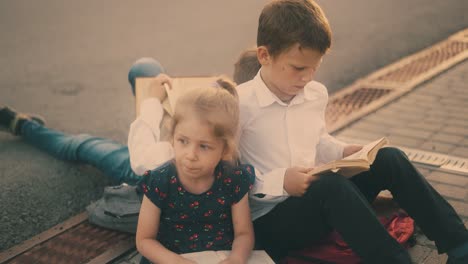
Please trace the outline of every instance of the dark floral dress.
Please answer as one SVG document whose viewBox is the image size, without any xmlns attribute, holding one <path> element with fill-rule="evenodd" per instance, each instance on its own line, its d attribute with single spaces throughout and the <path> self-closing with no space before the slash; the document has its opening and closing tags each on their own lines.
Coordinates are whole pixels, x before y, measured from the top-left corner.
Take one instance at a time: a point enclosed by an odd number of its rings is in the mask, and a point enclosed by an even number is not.
<svg viewBox="0 0 468 264">
<path fill-rule="evenodd" d="M 173 160 L 152 171 L 148 171 L 139 186 L 143 192 L 161 211 L 159 231 L 157 238 L 160 243 L 170 250 L 176 253 L 184 253 L 208 250 L 230 250 L 234 239 L 231 206 L 241 200 L 253 185 L 255 179 L 254 168 L 250 165 L 233 166 L 222 160 L 215 169 L 215 181 L 209 190 L 201 194 L 194 194 L 187 192 L 180 183 Z"/>
</svg>

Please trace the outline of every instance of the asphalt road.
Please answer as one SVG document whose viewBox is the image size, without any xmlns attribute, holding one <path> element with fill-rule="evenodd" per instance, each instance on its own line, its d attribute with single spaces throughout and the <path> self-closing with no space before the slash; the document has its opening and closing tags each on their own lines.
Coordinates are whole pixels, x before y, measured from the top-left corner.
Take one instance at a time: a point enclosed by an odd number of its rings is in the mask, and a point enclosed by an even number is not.
<svg viewBox="0 0 468 264">
<path fill-rule="evenodd" d="M 234 61 L 242 50 L 255 44 L 257 18 L 265 0 L 218 1 L 214 0 L 196 1 L 185 0 L 173 1 L 126 1 L 122 0 L 78 1 L 45 0 L 41 1 L 3 0 L 0 5 L 0 105 L 8 105 L 22 111 L 38 113 L 46 117 L 50 127 L 72 133 L 88 133 L 110 138 L 125 144 L 129 125 L 134 117 L 134 106 L 126 76 L 131 63 L 139 57 L 148 56 L 158 58 L 172 75 L 187 75 L 232 74 Z M 316 78 L 328 86 L 332 93 L 359 78 L 402 57 L 427 47 L 468 26 L 468 1 L 464 0 L 372 0 L 319 0 L 334 30 L 334 41 L 332 51 L 326 57 Z M 29 146 L 20 139 L 6 134 L 0 134 L 0 250 L 8 248 L 63 221 L 84 210 L 85 206 L 100 196 L 105 185 L 111 184 L 104 175 L 90 167 L 59 161 Z"/>
</svg>

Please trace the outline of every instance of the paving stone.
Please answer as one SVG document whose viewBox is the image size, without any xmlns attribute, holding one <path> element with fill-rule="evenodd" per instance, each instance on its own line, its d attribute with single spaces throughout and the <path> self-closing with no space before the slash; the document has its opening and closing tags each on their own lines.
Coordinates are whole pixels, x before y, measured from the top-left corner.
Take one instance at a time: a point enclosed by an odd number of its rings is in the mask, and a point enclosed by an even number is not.
<svg viewBox="0 0 468 264">
<path fill-rule="evenodd" d="M 378 125 L 382 125 L 390 127 L 399 125 L 404 122 L 401 120 L 398 120 L 392 117 L 393 116 L 379 115 L 376 114 L 369 116 L 362 119 L 362 122 L 366 122 L 371 123 Z M 407 122 L 407 121 L 403 121 L 405 122 Z"/>
<path fill-rule="evenodd" d="M 389 130 L 391 126 L 384 124 L 379 124 L 371 122 L 367 122 L 363 121 L 364 122 L 359 122 L 351 126 L 350 129 L 355 129 L 363 131 L 368 131 L 373 133 L 376 132 L 384 134 L 385 133 Z"/>
<path fill-rule="evenodd" d="M 415 246 L 409 249 L 408 250 L 409 253 L 411 257 L 413 263 L 422 263 L 430 254 L 432 250 L 432 249 L 429 248 L 424 246 L 419 245 L 415 245 Z"/>
<path fill-rule="evenodd" d="M 465 120 L 462 118 L 451 118 L 447 120 L 444 120 L 443 122 L 444 124 L 453 125 L 463 127 L 468 127 L 468 119 L 466 120 Z"/>
<path fill-rule="evenodd" d="M 450 152 L 450 154 L 456 156 L 466 158 L 468 158 L 468 147 L 457 147 L 457 148 Z"/>
<path fill-rule="evenodd" d="M 460 200 L 464 200 L 466 196 L 468 193 L 467 189 L 463 187 L 459 187 L 445 184 L 432 184 L 433 187 L 442 195 L 448 198 L 454 198 Z"/>
<path fill-rule="evenodd" d="M 404 99 L 411 103 L 415 103 L 419 105 L 425 105 L 436 104 L 441 101 L 442 97 L 423 93 L 420 92 L 424 89 L 421 89 L 413 93 L 411 93 L 406 97 Z"/>
<path fill-rule="evenodd" d="M 387 137 L 392 145 L 405 146 L 403 147 L 417 148 L 421 146 L 423 144 L 424 140 L 425 139 L 419 139 L 415 138 L 405 137 L 397 135 L 388 135 Z"/>
<path fill-rule="evenodd" d="M 428 115 L 423 119 L 424 122 L 439 123 L 444 124 L 447 119 L 447 117 L 440 116 Z"/>
<path fill-rule="evenodd" d="M 439 142 L 455 144 L 455 145 L 459 145 L 464 139 L 464 137 L 460 136 L 447 134 L 443 133 L 438 133 L 434 135 L 433 135 L 431 139 L 431 140 Z"/>
<path fill-rule="evenodd" d="M 427 178 L 427 176 L 428 176 L 435 170 L 429 169 L 426 167 L 421 166 L 423 165 L 418 165 L 417 163 L 413 165 L 415 165 L 415 166 L 421 174 Z"/>
<path fill-rule="evenodd" d="M 383 135 L 379 133 L 375 133 L 367 131 L 358 130 L 356 129 L 348 129 L 341 132 L 337 133 L 337 135 L 349 138 L 353 138 L 357 139 L 368 140 L 376 139 L 382 137 Z"/>
<path fill-rule="evenodd" d="M 468 147 L 468 138 L 465 138 L 461 144 L 463 146 Z"/>
<path fill-rule="evenodd" d="M 444 109 L 444 111 L 455 112 L 460 112 L 466 114 L 464 115 L 468 114 L 468 110 L 467 108 L 468 104 L 464 104 L 456 103 L 460 101 L 447 101 L 442 105 L 440 105 L 440 108 Z M 463 98 L 462 100 L 464 100 Z"/>
<path fill-rule="evenodd" d="M 429 111 L 427 113 L 428 116 L 438 116 L 446 118 L 459 118 L 463 119 L 466 118 L 466 114 L 462 112 L 456 112 L 448 111 L 442 108 L 437 108 Z"/>
<path fill-rule="evenodd" d="M 414 102 L 410 103 L 409 102 L 407 103 L 398 103 L 392 104 L 389 108 L 389 109 L 397 111 L 401 113 L 402 114 L 407 113 L 405 114 L 409 113 L 419 116 L 417 115 L 422 115 L 424 111 L 428 111 L 432 109 L 432 106 L 423 106 L 419 104 Z"/>
<path fill-rule="evenodd" d="M 459 201 L 451 200 L 452 199 L 447 199 L 448 202 L 453 206 L 456 211 L 461 217 L 468 218 L 468 203 Z"/>
<path fill-rule="evenodd" d="M 383 118 L 390 118 L 396 120 L 400 122 L 404 122 L 416 120 L 420 120 L 425 117 L 425 113 L 419 113 L 410 109 L 398 108 L 395 107 L 391 109 L 385 109 L 381 111 L 379 111 L 378 115 Z M 411 114 L 407 113 L 411 112 Z"/>
<path fill-rule="evenodd" d="M 392 128 L 391 128 L 389 133 L 401 136 L 414 138 L 421 139 L 425 139 L 430 138 L 433 134 L 433 132 L 429 131 L 425 131 L 421 129 L 412 128 L 408 127 L 394 127 Z"/>
<path fill-rule="evenodd" d="M 432 250 L 425 260 L 423 260 L 422 264 L 446 264 L 448 258 L 446 254 L 438 254 L 437 250 Z"/>
<path fill-rule="evenodd" d="M 430 131 L 434 132 L 436 131 L 440 131 L 444 125 L 440 123 L 435 123 L 420 121 L 416 121 L 418 122 L 409 122 L 405 125 L 409 127 L 415 128 L 426 131 Z"/>
<path fill-rule="evenodd" d="M 435 243 L 427 238 L 422 232 L 423 231 L 418 231 L 418 233 L 416 235 L 416 243 L 422 246 L 423 246 L 427 247 L 431 249 L 435 249 Z"/>
<path fill-rule="evenodd" d="M 434 182 L 435 182 L 458 186 L 462 188 L 468 185 L 468 176 L 464 176 L 453 174 L 448 173 L 440 171 L 434 171 L 426 177 L 429 181 Z"/>
<path fill-rule="evenodd" d="M 448 134 L 452 134 L 461 136 L 465 136 L 468 135 L 468 127 L 463 127 L 459 126 L 449 125 L 450 126 L 443 127 L 441 131 Z M 467 115 L 468 117 L 468 114 Z"/>
<path fill-rule="evenodd" d="M 459 107 L 461 111 L 465 111 L 466 109 L 461 108 L 468 105 L 466 102 L 465 98 L 461 97 L 461 94 L 459 93 L 455 93 L 454 96 L 446 97 L 442 98 L 439 102 L 443 105 L 451 106 L 455 106 Z"/>
<path fill-rule="evenodd" d="M 442 153 L 446 154 L 450 153 L 450 151 L 454 150 L 456 146 L 452 144 L 437 142 L 431 141 L 433 140 L 429 140 L 425 142 L 419 147 L 423 150 L 427 150 L 428 151 Z"/>
</svg>

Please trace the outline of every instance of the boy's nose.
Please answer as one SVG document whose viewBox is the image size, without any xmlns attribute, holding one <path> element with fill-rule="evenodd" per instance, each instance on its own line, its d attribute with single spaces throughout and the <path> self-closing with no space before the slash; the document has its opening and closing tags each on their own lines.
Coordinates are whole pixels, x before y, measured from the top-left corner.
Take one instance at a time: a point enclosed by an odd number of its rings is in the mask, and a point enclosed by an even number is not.
<svg viewBox="0 0 468 264">
<path fill-rule="evenodd" d="M 307 83 L 313 80 L 314 74 L 315 74 L 315 70 L 309 70 L 311 71 L 306 71 L 304 75 L 303 75 L 301 80 Z"/>
</svg>

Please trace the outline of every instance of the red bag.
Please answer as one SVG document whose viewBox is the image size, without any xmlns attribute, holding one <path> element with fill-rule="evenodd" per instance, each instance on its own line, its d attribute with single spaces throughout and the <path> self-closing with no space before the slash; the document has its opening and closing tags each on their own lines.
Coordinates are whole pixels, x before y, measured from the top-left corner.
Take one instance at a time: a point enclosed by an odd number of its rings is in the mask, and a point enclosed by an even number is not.
<svg viewBox="0 0 468 264">
<path fill-rule="evenodd" d="M 335 231 L 319 242 L 300 250 L 290 252 L 288 256 L 281 261 L 282 264 L 308 264 L 312 263 L 319 264 L 357 264 L 362 263 L 360 257 L 351 250 L 346 243 L 336 231 Z M 405 213 L 396 213 L 388 217 L 380 217 L 379 219 L 391 236 L 397 240 L 398 242 L 406 247 L 410 247 L 408 241 L 414 233 L 414 220 Z"/>
</svg>

